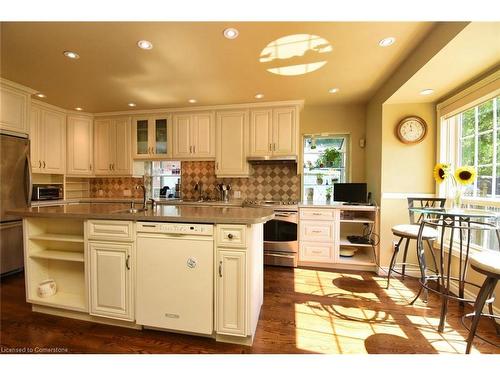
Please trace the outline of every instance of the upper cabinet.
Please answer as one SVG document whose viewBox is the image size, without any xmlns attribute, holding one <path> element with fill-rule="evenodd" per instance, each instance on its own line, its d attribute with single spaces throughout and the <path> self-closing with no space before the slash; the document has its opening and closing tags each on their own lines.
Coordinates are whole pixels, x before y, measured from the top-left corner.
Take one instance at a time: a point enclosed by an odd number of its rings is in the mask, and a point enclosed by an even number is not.
<svg viewBox="0 0 500 375">
<path fill-rule="evenodd" d="M 173 158 L 184 160 L 189 159 L 199 159 L 210 160 L 215 158 L 215 125 L 213 119 L 213 115 L 209 112 L 201 113 L 190 113 L 174 114 L 173 119 Z"/>
<path fill-rule="evenodd" d="M 280 107 L 265 109 L 252 109 L 250 112 L 250 145 L 249 156 L 254 156 L 258 157 L 267 156 L 298 156 L 299 128 L 297 122 L 297 107 L 293 106 L 289 107 Z"/>
<path fill-rule="evenodd" d="M 170 158 L 172 154 L 171 149 L 171 123 L 170 116 L 153 116 L 151 117 L 142 117 L 134 118 L 133 122 L 132 139 L 132 147 L 133 159 L 157 159 Z"/>
<path fill-rule="evenodd" d="M 130 137 L 131 131 L 130 118 L 124 118 L 100 119 L 95 121 L 94 126 L 94 162 L 95 166 L 94 171 L 96 175 L 131 175 L 132 171 L 132 167 Z"/>
<path fill-rule="evenodd" d="M 67 119 L 67 174 L 77 176 L 88 176 L 93 174 L 93 144 L 94 140 L 93 135 L 93 120 L 91 116 L 70 115 Z"/>
<path fill-rule="evenodd" d="M 19 88 L 12 86 L 3 80 L 2 79 L 0 87 L 0 129 L 18 133 L 29 134 L 29 114 L 30 96 L 31 92 L 24 91 Z"/>
<path fill-rule="evenodd" d="M 249 119 L 248 111 L 243 110 L 237 111 L 222 111 L 217 113 L 216 136 L 217 147 L 216 148 L 216 159 L 215 172 L 218 177 L 248 177 L 249 173 L 249 166 L 246 160 L 248 149 Z"/>
<path fill-rule="evenodd" d="M 66 115 L 61 112 L 40 106 L 32 105 L 30 115 L 30 126 L 33 130 L 30 137 L 31 147 L 31 159 L 32 169 L 34 173 L 58 174 L 66 174 Z"/>
</svg>

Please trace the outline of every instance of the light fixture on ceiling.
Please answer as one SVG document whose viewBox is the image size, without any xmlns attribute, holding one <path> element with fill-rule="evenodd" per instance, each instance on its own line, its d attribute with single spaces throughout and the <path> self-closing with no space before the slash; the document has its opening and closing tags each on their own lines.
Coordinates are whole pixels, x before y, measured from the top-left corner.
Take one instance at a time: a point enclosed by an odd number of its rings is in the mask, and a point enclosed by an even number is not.
<svg viewBox="0 0 500 375">
<path fill-rule="evenodd" d="M 396 39 L 393 37 L 388 37 L 379 41 L 379 46 L 383 47 L 387 47 L 390 46 L 395 43 Z"/>
<path fill-rule="evenodd" d="M 73 108 L 77 111 L 81 111 L 84 109 L 80 107 L 75 107 L 77 108 Z"/>
<path fill-rule="evenodd" d="M 196 103 L 198 101 L 195 99 L 189 99 L 188 102 L 192 104 Z"/>
<path fill-rule="evenodd" d="M 145 40 L 141 40 L 137 42 L 137 46 L 142 49 L 145 50 L 149 50 L 153 48 L 153 44 L 149 41 Z"/>
<path fill-rule="evenodd" d="M 136 104 L 132 102 L 131 102 L 127 104 L 129 105 L 127 106 L 132 107 L 136 107 Z"/>
<path fill-rule="evenodd" d="M 332 94 L 339 92 L 339 88 L 332 88 L 327 91 Z"/>
<path fill-rule="evenodd" d="M 46 95 L 42 93 L 38 93 L 34 95 L 38 97 L 41 98 L 46 98 Z"/>
<path fill-rule="evenodd" d="M 420 94 L 420 95 L 424 95 L 425 96 L 430 95 L 434 93 L 434 90 L 432 89 L 425 89 L 421 91 Z"/>
<path fill-rule="evenodd" d="M 257 93 L 255 96 L 256 99 L 262 99 L 264 96 L 265 95 L 261 93 Z"/>
<path fill-rule="evenodd" d="M 71 59 L 78 59 L 80 57 L 76 52 L 70 51 L 64 51 L 63 54 L 67 57 Z"/>
<path fill-rule="evenodd" d="M 238 37 L 239 33 L 239 32 L 237 29 L 233 28 L 227 28 L 223 31 L 223 35 L 228 39 L 234 39 Z"/>
</svg>

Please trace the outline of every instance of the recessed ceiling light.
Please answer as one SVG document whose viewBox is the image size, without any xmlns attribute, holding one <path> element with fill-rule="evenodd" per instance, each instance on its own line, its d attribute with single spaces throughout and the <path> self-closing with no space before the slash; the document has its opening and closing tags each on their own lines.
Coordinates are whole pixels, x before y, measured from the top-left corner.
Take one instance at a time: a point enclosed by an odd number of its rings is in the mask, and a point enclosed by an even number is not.
<svg viewBox="0 0 500 375">
<path fill-rule="evenodd" d="M 63 52 L 65 56 L 71 59 L 78 59 L 80 57 L 76 52 L 70 51 L 65 51 Z"/>
<path fill-rule="evenodd" d="M 338 92 L 339 90 L 339 88 L 332 88 L 327 91 L 332 94 L 333 94 Z"/>
<path fill-rule="evenodd" d="M 379 41 L 379 46 L 383 47 L 387 47 L 390 46 L 395 43 L 396 39 L 393 37 L 388 37 Z"/>
<path fill-rule="evenodd" d="M 76 107 L 75 110 L 77 111 L 81 111 L 84 109 L 80 107 Z"/>
<path fill-rule="evenodd" d="M 132 102 L 131 102 L 127 104 L 129 105 L 127 106 L 132 107 L 136 107 L 136 104 Z"/>
<path fill-rule="evenodd" d="M 430 95 L 434 93 L 434 90 L 432 89 L 425 89 L 421 91 L 420 94 L 421 95 Z"/>
<path fill-rule="evenodd" d="M 189 99 L 188 102 L 191 103 L 195 103 L 198 101 L 195 99 Z"/>
<path fill-rule="evenodd" d="M 224 36 L 228 39 L 234 39 L 238 37 L 239 33 L 237 29 L 233 28 L 226 28 L 223 32 Z"/>
<path fill-rule="evenodd" d="M 41 98 L 46 98 L 46 95 L 42 93 L 38 93 L 34 95 L 38 97 Z"/>
<path fill-rule="evenodd" d="M 263 94 L 259 93 L 255 95 L 255 98 L 257 99 L 261 99 L 265 96 Z"/>
<path fill-rule="evenodd" d="M 153 44 L 149 41 L 145 40 L 141 40 L 137 42 L 138 47 L 145 50 L 149 50 L 153 48 Z"/>
</svg>

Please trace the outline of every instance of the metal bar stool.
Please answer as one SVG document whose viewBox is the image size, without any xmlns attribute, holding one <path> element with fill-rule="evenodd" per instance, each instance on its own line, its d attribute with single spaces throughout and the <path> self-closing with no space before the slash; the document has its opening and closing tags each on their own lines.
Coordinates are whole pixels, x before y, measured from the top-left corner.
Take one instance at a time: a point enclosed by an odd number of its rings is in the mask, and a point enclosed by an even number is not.
<svg viewBox="0 0 500 375">
<path fill-rule="evenodd" d="M 472 269 L 486 276 L 486 278 L 477 296 L 474 306 L 474 312 L 466 315 L 463 317 L 462 321 L 467 317 L 473 317 L 468 338 L 467 340 L 466 354 L 469 354 L 471 349 L 473 340 L 475 336 L 479 321 L 482 316 L 488 317 L 492 318 L 495 325 L 497 335 L 500 335 L 500 324 L 496 323 L 496 319 L 500 319 L 500 316 L 493 315 L 492 307 L 492 303 L 494 299 L 494 290 L 500 277 L 500 253 L 495 251 L 484 251 L 470 256 L 470 265 Z M 488 303 L 490 308 L 490 314 L 484 314 L 482 313 L 485 303 Z M 499 345 L 493 343 L 479 336 L 478 337 L 487 342 L 498 347 Z"/>
<path fill-rule="evenodd" d="M 425 208 L 443 208 L 446 202 L 446 198 L 419 198 L 407 197 L 408 204 L 410 224 L 402 224 L 392 227 L 392 234 L 400 238 L 395 245 L 391 259 L 387 279 L 387 288 L 389 288 L 391 275 L 393 273 L 401 275 L 404 279 L 407 266 L 420 267 L 418 265 L 407 263 L 407 256 L 409 245 L 411 240 L 417 240 L 421 222 L 424 218 L 424 214 L 419 214 L 417 219 L 415 219 L 415 214 L 411 209 L 418 207 Z M 432 246 L 432 242 L 438 238 L 438 231 L 434 228 L 428 226 L 425 227 L 422 239 L 426 241 L 429 247 L 431 255 L 433 259 L 436 272 L 437 272 L 437 263 Z M 403 240 L 406 240 L 404 247 L 402 262 L 396 263 L 397 259 Z M 396 269 L 401 267 L 401 272 Z"/>
</svg>

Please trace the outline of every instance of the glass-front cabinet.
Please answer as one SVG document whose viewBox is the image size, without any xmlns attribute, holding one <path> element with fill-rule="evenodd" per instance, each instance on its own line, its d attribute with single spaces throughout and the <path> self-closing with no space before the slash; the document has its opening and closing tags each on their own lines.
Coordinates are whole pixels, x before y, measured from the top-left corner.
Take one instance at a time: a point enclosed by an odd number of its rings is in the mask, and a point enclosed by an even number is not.
<svg viewBox="0 0 500 375">
<path fill-rule="evenodd" d="M 171 117 L 166 115 L 164 116 L 156 116 L 135 118 L 133 122 L 133 159 L 156 159 L 168 157 L 171 157 Z"/>
</svg>

